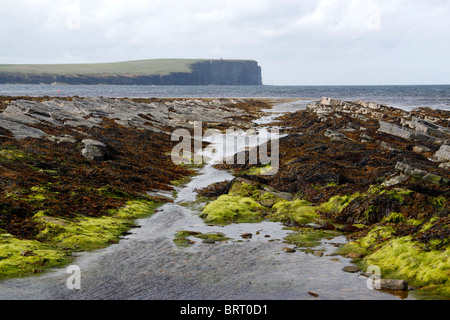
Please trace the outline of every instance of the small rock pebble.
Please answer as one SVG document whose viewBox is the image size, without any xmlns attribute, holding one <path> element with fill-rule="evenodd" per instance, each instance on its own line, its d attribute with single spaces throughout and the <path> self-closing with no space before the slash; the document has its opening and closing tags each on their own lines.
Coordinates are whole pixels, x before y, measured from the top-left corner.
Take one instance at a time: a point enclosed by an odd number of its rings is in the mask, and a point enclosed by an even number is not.
<svg viewBox="0 0 450 320">
<path fill-rule="evenodd" d="M 343 268 L 342 271 L 351 273 L 355 273 L 360 271 L 360 269 L 354 266 L 347 266 Z"/>
<path fill-rule="evenodd" d="M 349 253 L 347 256 L 348 258 L 355 259 L 359 259 L 363 257 L 364 255 L 360 253 L 356 253 L 352 252 L 353 253 Z"/>
<path fill-rule="evenodd" d="M 320 295 L 318 294 L 317 293 L 313 291 L 309 291 L 308 294 L 312 295 L 312 296 L 317 297 Z"/>
</svg>

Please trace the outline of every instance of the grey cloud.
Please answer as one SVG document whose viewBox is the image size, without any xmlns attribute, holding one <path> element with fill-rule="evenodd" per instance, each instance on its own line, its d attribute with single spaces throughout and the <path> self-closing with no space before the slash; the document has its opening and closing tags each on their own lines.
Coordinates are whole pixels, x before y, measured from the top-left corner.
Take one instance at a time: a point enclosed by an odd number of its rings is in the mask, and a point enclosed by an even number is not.
<svg viewBox="0 0 450 320">
<path fill-rule="evenodd" d="M 450 45 L 443 39 L 449 39 L 450 25 L 447 15 L 450 10 L 450 3 L 446 1 L 388 0 L 248 0 L 203 1 L 199 0 L 141 0 L 131 1 L 109 0 L 100 1 L 74 0 L 51 1 L 47 0 L 29 0 L 13 1 L 0 0 L 0 9 L 2 16 L 0 23 L 0 36 L 4 45 L 0 54 L 0 63 L 40 63 L 105 62 L 138 59 L 169 58 L 241 58 L 258 60 L 263 68 L 264 83 L 269 84 L 367 83 L 373 81 L 410 82 L 445 82 L 449 67 L 445 57 L 449 55 Z M 367 69 L 374 73 L 373 79 L 367 80 Z M 430 67 L 434 71 L 432 75 L 426 72 Z M 425 57 L 433 57 L 432 63 Z"/>
</svg>

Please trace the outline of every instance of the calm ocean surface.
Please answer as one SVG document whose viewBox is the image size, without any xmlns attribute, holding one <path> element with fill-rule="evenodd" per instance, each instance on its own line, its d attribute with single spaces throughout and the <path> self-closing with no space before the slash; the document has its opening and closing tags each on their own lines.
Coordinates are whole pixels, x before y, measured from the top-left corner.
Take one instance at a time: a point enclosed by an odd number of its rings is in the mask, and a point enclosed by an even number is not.
<svg viewBox="0 0 450 320">
<path fill-rule="evenodd" d="M 134 98 L 139 97 L 148 98 L 152 97 L 165 98 L 171 97 L 178 98 L 201 98 L 220 97 L 227 98 L 231 97 L 238 98 L 296 98 L 319 99 L 324 96 L 351 101 L 360 99 L 377 102 L 383 104 L 408 110 L 421 106 L 450 110 L 450 85 L 393 86 L 272 86 L 268 85 L 260 86 L 127 86 L 105 85 L 32 85 L 0 84 L 0 95 L 13 96 L 78 96 L 83 97 L 92 96 L 115 97 L 125 97 Z"/>
</svg>

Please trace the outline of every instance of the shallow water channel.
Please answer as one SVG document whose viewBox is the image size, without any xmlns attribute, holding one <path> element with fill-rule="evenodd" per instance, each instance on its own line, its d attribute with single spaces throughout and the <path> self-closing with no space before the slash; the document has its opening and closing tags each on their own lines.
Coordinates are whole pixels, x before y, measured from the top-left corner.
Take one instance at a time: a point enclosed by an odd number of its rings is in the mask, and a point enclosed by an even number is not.
<svg viewBox="0 0 450 320">
<path fill-rule="evenodd" d="M 0 299 L 100 299 L 191 300 L 285 300 L 328 299 L 400 299 L 394 295 L 369 289 L 366 283 L 367 278 L 355 273 L 342 272 L 342 267 L 351 265 L 349 259 L 333 254 L 336 248 L 334 244 L 346 242 L 344 237 L 324 240 L 319 248 L 325 253 L 321 256 L 298 251 L 291 253 L 284 252 L 283 247 L 293 247 L 283 242 L 283 238 L 289 233 L 280 223 L 266 222 L 254 224 L 233 224 L 225 226 L 207 226 L 199 216 L 199 209 L 192 205 L 185 205 L 195 200 L 196 190 L 220 181 L 230 180 L 234 177 L 228 172 L 215 169 L 209 164 L 200 169 L 188 184 L 178 187 L 176 201 L 163 205 L 153 216 L 138 221 L 138 227 L 117 244 L 101 250 L 79 254 L 73 263 L 80 268 L 80 289 L 69 289 L 66 282 L 71 275 L 66 268 L 51 271 L 40 276 L 9 280 L 0 282 Z M 225 242 L 206 243 L 194 238 L 195 243 L 186 247 L 178 246 L 173 242 L 176 232 L 186 230 L 207 233 L 221 232 L 231 239 Z M 283 107 L 297 108 L 304 106 L 301 102 Z M 244 233 L 251 233 L 253 237 L 246 239 L 240 237 Z M 317 293 L 318 297 L 312 296 L 309 291 Z"/>
</svg>

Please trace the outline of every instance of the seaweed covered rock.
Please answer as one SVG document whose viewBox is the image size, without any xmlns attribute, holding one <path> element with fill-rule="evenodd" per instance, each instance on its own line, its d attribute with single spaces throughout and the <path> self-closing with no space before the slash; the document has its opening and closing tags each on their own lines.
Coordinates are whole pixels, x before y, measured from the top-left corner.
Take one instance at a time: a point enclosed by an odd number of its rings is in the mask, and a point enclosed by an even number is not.
<svg viewBox="0 0 450 320">
<path fill-rule="evenodd" d="M 134 219 L 153 212 L 157 204 L 171 200 L 147 192 L 154 190 L 173 191 L 172 182 L 193 174 L 193 170 L 186 166 L 179 166 L 171 161 L 170 153 L 175 144 L 171 139 L 171 132 L 180 127 L 188 131 L 192 129 L 194 120 L 217 124 L 221 128 L 248 126 L 248 122 L 259 114 L 259 110 L 267 106 L 265 102 L 242 99 L 121 99 L 97 97 L 0 97 L 0 278 L 33 274 L 33 269 L 41 271 L 48 267 L 61 266 L 70 261 L 72 251 L 102 247 L 118 241 L 121 234 L 132 227 Z M 19 255 L 27 251 L 35 253 Z"/>
<path fill-rule="evenodd" d="M 205 207 L 202 212 L 201 216 L 205 221 L 207 223 L 223 225 L 224 224 L 246 222 L 259 222 L 263 220 L 264 214 L 266 208 L 253 199 L 249 197 L 232 196 L 228 195 L 222 195 L 216 200 Z"/>
<path fill-rule="evenodd" d="M 295 200 L 279 202 L 271 206 L 291 224 L 302 222 L 295 213 L 311 211 L 313 221 L 329 219 L 333 225 L 345 225 L 335 229 L 344 231 L 344 227 L 351 226 L 352 230 L 347 236 L 350 242 L 342 252 L 362 254 L 361 267 L 366 268 L 372 264 L 380 265 L 383 274 L 389 277 L 404 279 L 419 287 L 435 288 L 439 295 L 450 297 L 448 268 L 450 237 L 449 218 L 450 174 L 449 170 L 448 143 L 450 139 L 450 111 L 425 108 L 408 111 L 365 101 L 344 101 L 325 97 L 320 101 L 312 103 L 304 110 L 288 113 L 278 118 L 275 125 L 285 128 L 286 136 L 280 139 L 280 169 L 276 174 L 264 177 L 265 183 L 276 190 L 295 194 Z M 239 174 L 252 172 L 258 177 L 258 172 L 250 165 L 233 165 L 227 167 Z"/>
</svg>

